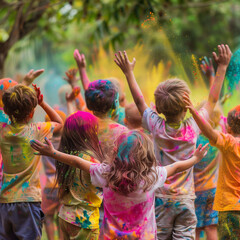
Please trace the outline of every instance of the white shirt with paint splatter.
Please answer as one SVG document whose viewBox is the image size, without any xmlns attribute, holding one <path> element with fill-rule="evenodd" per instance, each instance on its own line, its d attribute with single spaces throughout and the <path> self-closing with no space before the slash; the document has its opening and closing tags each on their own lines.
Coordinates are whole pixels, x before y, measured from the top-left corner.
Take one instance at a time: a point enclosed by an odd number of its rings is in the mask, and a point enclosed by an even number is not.
<svg viewBox="0 0 240 240">
<path fill-rule="evenodd" d="M 44 123 L 17 124 L 13 125 L 8 125 L 5 123 L 0 123 L 0 146 L 2 155 L 3 167 L 3 182 L 0 194 L 0 203 L 27 202 L 41 202 L 41 188 L 39 175 L 40 165 L 40 156 L 34 154 L 35 150 L 30 147 L 30 140 L 36 139 L 43 142 L 45 136 L 51 137 L 52 131 L 54 127 L 55 123 L 50 122 Z"/>
<path fill-rule="evenodd" d="M 169 126 L 158 114 L 148 107 L 144 112 L 142 120 L 143 123 L 143 127 L 152 133 L 153 138 L 155 155 L 158 161 L 160 166 L 166 166 L 174 163 L 179 161 L 186 160 L 191 158 L 196 148 L 196 144 L 198 135 L 200 134 L 200 130 L 194 119 L 191 117 L 182 122 L 178 128 L 174 128 Z M 193 167 L 188 170 L 174 175 L 168 178 L 163 187 L 159 188 L 156 193 L 156 197 L 163 198 L 186 199 L 194 199 L 195 195 L 193 173 Z M 209 117 L 206 109 L 202 108 L 199 112 L 204 118 L 208 121 Z"/>
<path fill-rule="evenodd" d="M 158 178 L 157 182 L 152 187 L 152 189 L 146 192 L 143 192 L 140 185 L 138 192 L 136 191 L 126 196 L 115 192 L 106 186 L 106 181 L 103 175 L 104 172 L 109 171 L 109 165 L 104 163 L 102 164 L 92 164 L 90 168 L 90 172 L 92 184 L 99 187 L 103 188 L 104 206 L 104 217 L 100 233 L 99 239 L 129 239 L 133 240 L 137 239 L 146 240 L 156 239 L 156 230 L 155 209 L 154 205 L 155 199 L 155 190 L 163 185 L 167 177 L 167 170 L 163 167 L 156 167 Z"/>
</svg>

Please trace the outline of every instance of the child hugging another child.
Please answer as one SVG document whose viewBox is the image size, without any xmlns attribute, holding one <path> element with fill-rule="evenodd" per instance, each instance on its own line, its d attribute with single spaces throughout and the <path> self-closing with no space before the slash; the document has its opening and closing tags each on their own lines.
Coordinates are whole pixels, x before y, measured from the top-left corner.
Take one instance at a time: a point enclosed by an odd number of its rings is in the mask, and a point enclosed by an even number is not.
<svg viewBox="0 0 240 240">
<path fill-rule="evenodd" d="M 159 84 L 155 92 L 155 103 L 157 112 L 165 115 L 166 121 L 147 106 L 141 91 L 135 79 L 133 71 L 135 63 L 135 58 L 131 64 L 125 51 L 123 55 L 120 51 L 116 57 L 115 62 L 121 69 L 126 77 L 134 100 L 143 118 L 143 126 L 152 133 L 155 149 L 155 154 L 159 164 L 163 166 L 169 165 L 179 161 L 189 159 L 192 155 L 196 146 L 196 142 L 200 131 L 193 117 L 183 121 L 187 110 L 183 99 L 184 93 L 190 95 L 190 90 L 185 82 L 176 78 L 167 80 Z M 195 239 L 196 219 L 194 204 L 195 193 L 194 192 L 193 168 L 175 175 L 166 181 L 163 187 L 159 188 L 156 194 L 155 207 L 158 232 L 158 239 Z M 208 100 L 199 113 L 207 120 L 209 119 L 208 115 L 212 112 L 214 107 L 218 100 L 227 67 L 231 57 L 231 52 L 228 46 L 223 44 L 218 46 L 219 58 L 214 52 L 214 58 L 218 65 L 217 74 L 209 94 Z"/>
<path fill-rule="evenodd" d="M 39 176 L 40 164 L 40 157 L 35 155 L 30 145 L 29 141 L 33 139 L 37 139 L 41 141 L 47 136 L 51 136 L 52 132 L 58 131 L 62 126 L 62 120 L 58 114 L 44 101 L 39 88 L 35 87 L 36 93 L 30 88 L 19 84 L 5 91 L 2 98 L 4 106 L 4 111 L 9 117 L 11 121 L 10 126 L 5 123 L 0 123 L 0 145 L 3 162 L 3 183 L 0 195 L 0 239 L 19 239 L 30 240 L 41 239 L 42 229 L 43 213 L 41 209 L 41 189 Z M 52 122 L 29 123 L 33 116 L 35 108 L 38 103 L 49 116 Z"/>
<path fill-rule="evenodd" d="M 200 160 L 206 153 L 207 144 L 203 147 L 199 146 L 192 158 L 184 161 L 179 161 L 169 166 L 161 167 L 157 166 L 156 159 L 154 154 L 152 141 L 143 133 L 136 131 L 130 131 L 125 134 L 120 135 L 115 143 L 115 155 L 111 162 L 107 163 L 94 163 L 87 161 L 80 157 L 63 153 L 54 149 L 50 141 L 46 139 L 47 145 L 35 140 L 31 142 L 32 147 L 42 155 L 47 155 L 56 159 L 56 160 L 82 170 L 87 174 L 90 174 L 92 184 L 99 187 L 103 188 L 104 202 L 104 218 L 100 233 L 99 239 L 132 239 L 137 240 L 141 239 L 148 240 L 152 240 L 156 239 L 156 226 L 154 206 L 154 191 L 158 188 L 162 186 L 166 178 L 178 172 L 183 171 L 191 167 Z M 80 238 L 84 240 L 89 238 Z"/>
</svg>

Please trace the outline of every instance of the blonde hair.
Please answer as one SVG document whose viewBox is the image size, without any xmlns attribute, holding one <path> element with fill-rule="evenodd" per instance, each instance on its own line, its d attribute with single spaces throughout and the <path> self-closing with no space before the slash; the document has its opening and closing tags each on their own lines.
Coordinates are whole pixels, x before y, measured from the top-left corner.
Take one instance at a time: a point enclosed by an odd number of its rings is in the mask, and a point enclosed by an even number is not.
<svg viewBox="0 0 240 240">
<path fill-rule="evenodd" d="M 190 90 L 186 82 L 177 78 L 173 78 L 175 79 L 169 79 L 159 84 L 154 93 L 155 99 L 155 103 L 157 112 L 160 113 L 164 114 L 166 118 L 169 117 L 173 117 L 184 111 L 185 107 L 185 105 L 183 101 L 183 94 L 186 93 L 190 94 Z"/>
<path fill-rule="evenodd" d="M 12 123 L 13 122 L 21 122 L 27 120 L 29 116 L 33 111 L 37 104 L 38 103 L 36 93 L 30 88 L 26 86 L 19 84 L 15 86 L 11 88 L 10 88 L 4 92 L 2 99 L 4 106 L 4 111 L 10 118 Z"/>
<path fill-rule="evenodd" d="M 130 103 L 132 104 L 128 104 L 125 108 L 125 118 L 128 126 L 129 125 L 133 128 L 137 128 L 141 127 L 142 122 L 142 118 L 140 113 L 135 103 Z"/>
<path fill-rule="evenodd" d="M 139 131 L 129 131 L 120 135 L 116 142 L 116 155 L 113 161 L 110 166 L 110 171 L 104 173 L 104 178 L 105 176 L 107 182 L 107 186 L 114 191 L 124 195 L 126 195 L 135 191 L 140 187 L 144 192 L 151 189 L 152 185 L 156 183 L 158 177 L 155 169 L 156 165 L 156 159 L 154 153 L 153 146 L 152 142 L 147 135 Z"/>
</svg>

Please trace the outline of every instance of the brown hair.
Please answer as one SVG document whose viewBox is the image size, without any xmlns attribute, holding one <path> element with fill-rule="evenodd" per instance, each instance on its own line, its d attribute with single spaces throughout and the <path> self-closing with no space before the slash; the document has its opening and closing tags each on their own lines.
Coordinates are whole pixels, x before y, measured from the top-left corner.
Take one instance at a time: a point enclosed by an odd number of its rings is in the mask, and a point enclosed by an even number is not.
<svg viewBox="0 0 240 240">
<path fill-rule="evenodd" d="M 155 103 L 157 112 L 160 113 L 164 114 L 166 118 L 171 117 L 173 117 L 184 111 L 185 107 L 185 105 L 183 99 L 183 94 L 186 93 L 190 94 L 190 90 L 186 82 L 177 78 L 173 78 L 175 79 L 169 79 L 159 84 L 154 93 L 155 99 Z"/>
<path fill-rule="evenodd" d="M 155 169 L 156 165 L 156 159 L 154 153 L 153 146 L 152 142 L 147 135 L 139 131 L 129 131 L 120 135 L 116 142 L 116 154 L 115 158 L 110 166 L 110 171 L 104 173 L 104 177 L 106 178 L 107 182 L 107 186 L 113 190 L 121 194 L 126 195 L 137 190 L 141 186 L 144 192 L 151 189 L 152 185 L 157 181 L 157 174 Z"/>
<path fill-rule="evenodd" d="M 237 106 L 233 109 L 229 111 L 227 118 L 227 122 L 229 126 L 230 127 L 232 132 L 235 134 L 240 134 L 240 105 Z"/>
<path fill-rule="evenodd" d="M 140 128 L 142 124 L 142 118 L 140 113 L 135 103 L 130 103 L 132 104 L 128 104 L 125 108 L 125 118 L 127 123 L 125 124 L 127 125 L 129 124 L 130 126 L 128 127 L 133 128 Z"/>
<path fill-rule="evenodd" d="M 10 118 L 11 122 L 22 122 L 27 120 L 29 116 L 37 105 L 38 102 L 37 99 L 36 93 L 30 88 L 26 86 L 19 84 L 15 86 L 11 88 L 10 88 L 4 92 L 2 99 L 4 106 L 4 111 Z"/>
</svg>

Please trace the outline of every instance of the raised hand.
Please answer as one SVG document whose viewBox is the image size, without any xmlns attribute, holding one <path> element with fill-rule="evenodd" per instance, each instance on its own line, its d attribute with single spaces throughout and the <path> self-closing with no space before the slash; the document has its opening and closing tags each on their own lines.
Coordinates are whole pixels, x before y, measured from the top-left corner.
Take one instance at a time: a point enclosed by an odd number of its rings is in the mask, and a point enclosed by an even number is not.
<svg viewBox="0 0 240 240">
<path fill-rule="evenodd" d="M 202 148 L 202 144 L 201 143 L 195 151 L 194 154 L 195 157 L 197 157 L 197 162 L 201 161 L 202 158 L 206 156 L 208 149 L 208 147 L 209 143 L 205 144 Z"/>
<path fill-rule="evenodd" d="M 66 101 L 69 102 L 70 100 L 70 102 L 74 100 L 75 100 L 75 99 L 78 95 L 79 94 L 81 89 L 79 88 L 81 87 L 74 87 L 71 93 L 69 94 L 70 93 L 66 93 Z"/>
<path fill-rule="evenodd" d="M 80 54 L 78 49 L 75 49 L 74 52 L 74 58 L 79 68 L 86 68 L 86 62 L 84 54 Z"/>
<path fill-rule="evenodd" d="M 132 62 L 129 61 L 126 51 L 123 51 L 123 54 L 120 50 L 118 53 L 119 54 L 115 54 L 115 58 L 114 60 L 117 65 L 118 65 L 125 75 L 128 73 L 133 71 L 134 70 L 135 62 L 136 64 L 136 60 L 134 57 Z"/>
<path fill-rule="evenodd" d="M 48 138 L 45 137 L 45 140 L 46 144 L 44 144 L 40 142 L 37 140 L 31 140 L 30 143 L 31 147 L 36 150 L 39 152 L 37 153 L 33 153 L 36 155 L 43 155 L 50 156 L 54 155 L 55 150 L 51 142 Z"/>
<path fill-rule="evenodd" d="M 38 88 L 36 84 L 32 84 L 32 86 L 33 86 L 35 91 L 37 95 L 38 103 L 38 105 L 41 105 L 43 101 L 43 94 L 41 94 L 41 91 L 39 86 Z"/>
<path fill-rule="evenodd" d="M 214 52 L 212 53 L 213 55 L 213 57 L 215 61 L 218 65 L 219 66 L 221 65 L 227 67 L 230 61 L 232 54 L 230 49 L 228 45 L 220 44 L 222 45 L 218 45 L 218 49 L 219 55 L 217 56 L 218 55 Z"/>
<path fill-rule="evenodd" d="M 203 73 L 209 78 L 212 76 L 214 77 L 215 75 L 215 71 L 213 66 L 212 59 L 210 58 L 208 59 L 205 55 L 204 60 L 202 60 L 202 64 L 200 66 Z"/>
<path fill-rule="evenodd" d="M 33 69 L 31 70 L 25 75 L 23 79 L 22 84 L 28 86 L 34 81 L 34 79 L 41 75 L 44 71 L 44 69 L 40 69 L 35 71 Z"/>
<path fill-rule="evenodd" d="M 74 68 L 73 68 L 69 69 L 69 70 L 65 72 L 66 75 L 67 76 L 62 78 L 67 81 L 72 87 L 75 87 L 78 80 L 76 76 L 76 75 L 78 71 L 78 69 Z"/>
<path fill-rule="evenodd" d="M 185 102 L 185 106 L 188 110 L 189 108 L 189 110 L 191 113 L 195 110 L 193 105 L 190 99 L 189 94 L 185 93 L 184 92 L 183 98 L 184 104 Z"/>
</svg>

